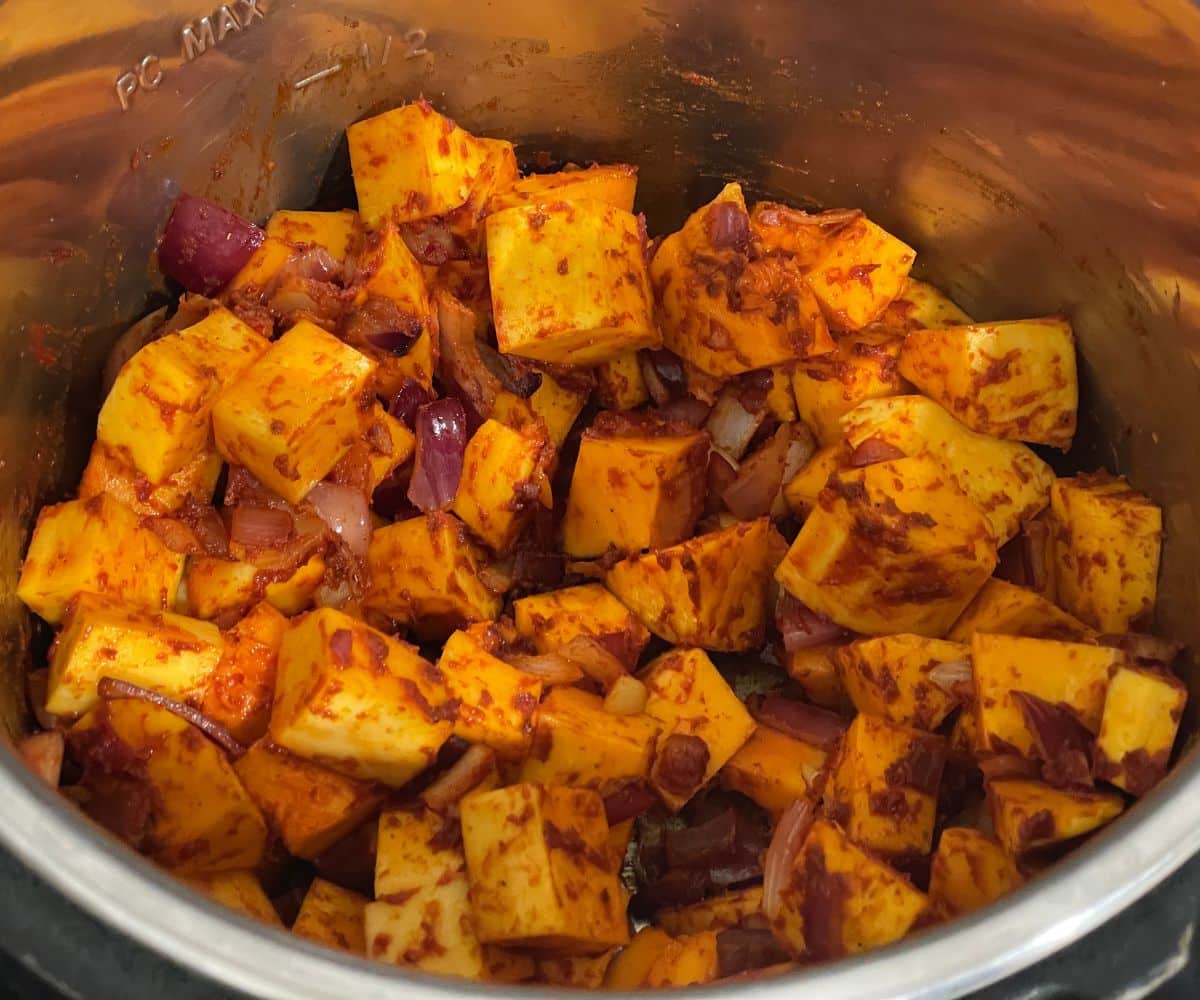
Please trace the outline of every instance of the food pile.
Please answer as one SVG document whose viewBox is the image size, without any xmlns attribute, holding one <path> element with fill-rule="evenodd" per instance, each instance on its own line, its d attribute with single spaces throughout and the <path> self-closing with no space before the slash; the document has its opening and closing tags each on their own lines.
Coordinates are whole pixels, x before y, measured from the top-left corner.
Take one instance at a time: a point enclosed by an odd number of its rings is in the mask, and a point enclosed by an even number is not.
<svg viewBox="0 0 1200 1000">
<path fill-rule="evenodd" d="M 157 259 L 184 292 L 177 308 L 139 323 L 121 342 L 78 498 L 42 509 L 20 574 L 19 597 L 58 634 L 29 688 L 41 730 L 19 746 L 27 762 L 88 814 L 148 857 L 233 908 L 335 948 L 403 966 L 481 980 L 611 988 L 682 985 L 770 973 L 874 948 L 996 900 L 1120 813 L 1167 772 L 1186 692 L 1170 669 L 1179 647 L 1150 635 L 1161 543 L 1161 510 L 1121 479 L 1102 472 L 1058 478 L 1033 445 L 1066 450 L 1076 430 L 1077 384 L 1073 329 L 1064 317 L 976 323 L 938 290 L 909 276 L 915 251 L 855 210 L 808 213 L 765 201 L 748 208 L 735 182 L 661 240 L 633 212 L 637 169 L 615 164 L 520 177 L 512 143 L 473 136 L 419 101 L 348 128 L 358 210 L 276 212 L 262 229 L 201 197 L 181 196 L 166 224 Z"/>
</svg>

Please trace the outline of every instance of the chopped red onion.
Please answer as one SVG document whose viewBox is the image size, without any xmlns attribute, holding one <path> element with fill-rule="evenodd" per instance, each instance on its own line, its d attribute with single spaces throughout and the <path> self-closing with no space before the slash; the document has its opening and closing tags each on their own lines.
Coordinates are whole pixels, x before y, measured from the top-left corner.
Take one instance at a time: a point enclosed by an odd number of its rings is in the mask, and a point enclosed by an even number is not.
<svg viewBox="0 0 1200 1000">
<path fill-rule="evenodd" d="M 668 829 L 664 835 L 664 843 L 668 865 L 674 867 L 710 869 L 729 859 L 734 849 L 736 837 L 736 816 L 731 806 L 708 821 L 699 825 L 682 829 Z"/>
<path fill-rule="evenodd" d="M 575 683 L 584 677 L 583 672 L 576 663 L 559 652 L 552 652 L 538 655 L 510 654 L 503 657 L 506 662 L 522 671 L 541 678 L 545 685 L 549 686 Z"/>
<path fill-rule="evenodd" d="M 663 406 L 671 400 L 684 395 L 687 389 L 686 376 L 681 360 L 669 350 L 661 349 L 640 352 L 639 362 L 647 389 L 654 403 L 659 406 Z"/>
<path fill-rule="evenodd" d="M 673 795 L 689 799 L 703 784 L 710 758 L 710 752 L 707 745 L 700 737 L 676 732 L 671 734 L 663 744 L 653 765 L 653 776 L 657 785 Z"/>
<path fill-rule="evenodd" d="M 121 680 L 107 676 L 100 679 L 96 690 L 102 699 L 140 699 L 160 707 L 185 720 L 200 730 L 232 757 L 238 757 L 245 753 L 245 747 L 224 727 L 189 705 L 149 689 Z"/>
<path fill-rule="evenodd" d="M 416 441 L 415 459 L 408 494 L 409 499 L 417 508 L 426 513 L 447 508 L 456 496 L 462 473 L 464 454 L 467 441 L 466 414 L 461 401 L 447 397 L 418 408 L 415 425 Z"/>
<path fill-rule="evenodd" d="M 721 393 L 704 424 L 712 439 L 713 446 L 735 460 L 739 460 L 745 453 L 755 434 L 766 418 L 766 409 L 756 410 L 748 409 L 736 391 L 732 388 Z"/>
<path fill-rule="evenodd" d="M 364 338 L 368 344 L 395 357 L 402 357 L 407 354 L 421 334 L 421 326 L 419 322 L 414 320 L 410 326 L 403 328 L 392 328 L 372 331 L 364 334 Z"/>
<path fill-rule="evenodd" d="M 389 413 L 404 423 L 410 430 L 414 427 L 417 412 L 420 407 L 433 401 L 435 397 L 433 392 L 412 378 L 406 378 L 399 389 L 393 397 L 389 405 Z"/>
<path fill-rule="evenodd" d="M 158 261 L 163 272 L 178 281 L 189 291 L 210 296 L 223 288 L 247 262 L 266 237 L 263 230 L 237 215 L 206 199 L 183 194 L 176 200 L 158 247 Z"/>
<path fill-rule="evenodd" d="M 628 784 L 607 796 L 604 800 L 606 818 L 610 827 L 641 814 L 658 803 L 659 799 L 649 786 L 639 780 Z"/>
<path fill-rule="evenodd" d="M 930 681 L 948 694 L 961 700 L 964 696 L 969 697 L 973 684 L 973 667 L 969 658 L 939 662 L 928 670 L 927 676 Z"/>
<path fill-rule="evenodd" d="M 742 463 L 734 480 L 721 494 L 722 498 L 730 512 L 741 520 L 752 520 L 769 514 L 784 482 L 785 463 L 791 440 L 791 431 L 789 425 L 783 425 L 768 442 Z"/>
<path fill-rule="evenodd" d="M 451 231 L 445 219 L 432 218 L 404 224 L 399 227 L 400 235 L 413 255 L 420 263 L 430 266 L 437 267 L 449 260 L 458 260 L 465 259 L 470 255 L 467 246 L 458 236 Z"/>
<path fill-rule="evenodd" d="M 477 340 L 476 347 L 479 360 L 489 372 L 497 378 L 504 389 L 521 398 L 528 399 L 540 386 L 544 376 L 521 358 L 503 356 L 489 344 Z"/>
<path fill-rule="evenodd" d="M 778 916 L 782 901 L 782 892 L 790 880 L 794 862 L 815 819 L 815 813 L 812 800 L 808 798 L 797 798 L 783 811 L 777 823 L 764 859 L 763 868 L 763 894 L 762 909 L 768 920 L 774 920 Z"/>
<path fill-rule="evenodd" d="M 231 542 L 253 548 L 278 548 L 286 544 L 291 537 L 294 525 L 293 517 L 287 510 L 242 504 L 233 509 L 230 533 Z"/>
<path fill-rule="evenodd" d="M 743 254 L 749 251 L 750 222 L 748 214 L 739 206 L 731 202 L 724 201 L 712 205 L 708 212 L 709 240 L 716 249 L 731 249 Z"/>
<path fill-rule="evenodd" d="M 883 462 L 892 461 L 905 457 L 903 451 L 889 442 L 876 436 L 872 436 L 861 442 L 851 453 L 849 457 L 849 466 L 857 468 Z"/>
<path fill-rule="evenodd" d="M 468 793 L 488 777 L 496 767 L 496 756 L 493 750 L 478 744 L 472 746 L 443 774 L 421 793 L 420 798 L 429 809 L 442 814 L 449 812 Z"/>
<path fill-rule="evenodd" d="M 753 716 L 761 723 L 795 738 L 819 747 L 830 747 L 840 739 L 848 725 L 847 721 L 834 713 L 782 695 L 769 695 L 753 707 Z"/>
<path fill-rule="evenodd" d="M 306 500 L 334 534 L 340 537 L 355 557 L 365 560 L 372 530 L 371 518 L 367 497 L 359 490 L 349 486 L 320 481 L 308 494 Z"/>
<path fill-rule="evenodd" d="M 707 404 L 689 395 L 684 395 L 658 408 L 657 415 L 665 421 L 678 421 L 695 428 L 702 427 L 712 408 Z"/>
<path fill-rule="evenodd" d="M 839 642 L 849 637 L 850 633 L 823 616 L 813 611 L 786 592 L 782 592 L 776 606 L 775 621 L 783 641 L 785 650 L 789 653 L 802 649 Z"/>
<path fill-rule="evenodd" d="M 65 737 L 61 731 L 47 731 L 34 734 L 22 740 L 16 747 L 17 751 L 25 765 L 52 788 L 58 788 L 65 751 Z"/>
<path fill-rule="evenodd" d="M 1092 785 L 1093 735 L 1071 710 L 1023 691 L 1013 691 L 1011 695 L 1034 738 L 1035 749 L 1043 762 L 1042 777 L 1049 783 L 1058 787 Z"/>
</svg>

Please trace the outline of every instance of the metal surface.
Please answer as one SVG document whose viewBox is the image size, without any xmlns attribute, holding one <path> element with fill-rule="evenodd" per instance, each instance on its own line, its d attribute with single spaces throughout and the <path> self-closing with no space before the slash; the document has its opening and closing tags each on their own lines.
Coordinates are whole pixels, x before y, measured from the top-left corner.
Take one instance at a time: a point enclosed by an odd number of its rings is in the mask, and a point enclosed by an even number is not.
<svg viewBox="0 0 1200 1000">
<path fill-rule="evenodd" d="M 19 726 L 19 675 L 28 663 L 29 628 L 12 595 L 19 557 L 36 505 L 73 485 L 97 405 L 99 363 L 119 328 L 144 310 L 157 285 L 150 263 L 155 235 L 176 190 L 201 192 L 252 215 L 312 202 L 332 163 L 336 188 L 341 130 L 348 121 L 423 93 L 472 129 L 515 138 L 526 157 L 544 149 L 557 159 L 628 159 L 642 165 L 639 199 L 653 230 L 665 230 L 729 176 L 744 179 L 750 192 L 802 203 L 860 206 L 918 248 L 920 268 L 981 319 L 1069 311 L 1080 337 L 1086 418 L 1075 464 L 1115 466 L 1164 505 L 1168 537 L 1158 627 L 1200 648 L 1199 464 L 1194 461 L 1200 337 L 1200 172 L 1200 12 L 1186 0 L 992 0 L 708 2 L 454 2 L 240 3 L 213 10 L 169 0 L 47 4 L 9 0 L 0 9 L 0 366 L 7 374 L 0 428 L 0 719 Z M 820 997 L 947 996 L 994 980 L 1072 941 L 1144 893 L 1200 848 L 1200 760 L 1193 754 L 1164 786 L 1070 860 L 996 908 L 873 955 L 753 988 L 757 996 L 789 995 L 802 981 Z M 191 967 L 258 996 L 497 994 L 337 958 L 280 934 L 233 919 L 133 859 L 4 759 L 0 761 L 0 840 L 49 882 L 102 920 Z M 1190 672 L 1195 705 L 1200 674 Z"/>
</svg>

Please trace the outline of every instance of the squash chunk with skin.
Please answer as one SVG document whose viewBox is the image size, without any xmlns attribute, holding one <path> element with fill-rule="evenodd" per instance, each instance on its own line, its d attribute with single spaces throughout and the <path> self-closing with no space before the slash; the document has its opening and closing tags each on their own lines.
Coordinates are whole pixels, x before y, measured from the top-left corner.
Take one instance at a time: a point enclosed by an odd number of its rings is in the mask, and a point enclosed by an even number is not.
<svg viewBox="0 0 1200 1000">
<path fill-rule="evenodd" d="M 1060 790 L 1038 781 L 1019 779 L 1005 779 L 988 782 L 987 789 L 996 835 L 1007 851 L 1014 855 L 1071 839 L 1093 831 L 1117 817 L 1124 809 L 1124 800 L 1119 793 L 1078 790 Z"/>
<path fill-rule="evenodd" d="M 932 680 L 929 673 L 944 664 L 956 662 L 970 664 L 970 646 L 906 633 L 853 642 L 839 649 L 835 656 L 842 680 L 857 711 L 927 731 L 935 731 L 958 704 L 959 700 Z"/>
<path fill-rule="evenodd" d="M 993 571 L 997 556 L 990 530 L 978 509 L 937 464 L 926 458 L 906 458 L 833 474 L 775 575 L 781 586 L 805 605 L 851 631 L 878 635 L 905 631 L 937 638 L 945 634 Z"/>
<path fill-rule="evenodd" d="M 152 484 L 160 484 L 211 450 L 211 413 L 221 387 L 235 380 L 270 348 L 269 342 L 224 308 L 218 308 L 196 324 L 147 344 L 122 367 L 101 409 L 97 423 L 97 441 L 118 453 Z"/>
<path fill-rule="evenodd" d="M 770 576 L 776 559 L 774 540 L 779 537 L 766 518 L 730 526 L 645 555 L 629 557 L 613 566 L 605 579 L 610 590 L 655 634 L 675 644 L 689 644 L 720 651 L 745 651 L 760 645 L 765 629 Z"/>
<path fill-rule="evenodd" d="M 931 907 L 942 916 L 950 917 L 975 911 L 1018 888 L 1024 881 L 1012 857 L 992 838 L 974 829 L 954 827 L 943 830 L 932 859 L 929 892 Z"/>
<path fill-rule="evenodd" d="M 274 343 L 255 365 L 222 391 L 213 410 L 213 425 L 218 448 L 227 461 L 247 467 L 261 482 L 288 501 L 296 504 L 333 468 L 361 433 L 362 397 L 375 371 L 375 363 L 308 321 L 300 321 Z"/>
<path fill-rule="evenodd" d="M 367 898 L 355 892 L 317 877 L 310 884 L 291 929 L 293 933 L 308 940 L 361 957 L 366 955 L 364 923 Z"/>
<path fill-rule="evenodd" d="M 479 572 L 484 563 L 484 553 L 468 539 L 463 524 L 449 514 L 435 513 L 392 524 L 373 532 L 368 551 L 370 582 L 363 604 L 411 627 L 422 638 L 442 638 L 465 623 L 494 620 L 500 612 L 501 600 L 480 581 Z"/>
<path fill-rule="evenodd" d="M 627 212 L 633 212 L 638 170 L 636 166 L 625 164 L 596 165 L 580 170 L 569 170 L 547 174 L 534 174 L 516 181 L 506 190 L 492 196 L 488 204 L 488 212 L 496 212 L 515 206 L 562 200 L 593 200 L 607 204 Z"/>
<path fill-rule="evenodd" d="M 859 216 L 840 228 L 828 238 L 823 254 L 808 273 L 806 278 L 831 325 L 842 330 L 858 330 L 877 319 L 890 303 L 903 292 L 916 255 L 914 250 L 863 216 Z"/>
<path fill-rule="evenodd" d="M 664 654 L 653 661 L 641 676 L 648 692 L 645 713 L 661 723 L 663 730 L 659 743 L 659 752 L 675 736 L 698 737 L 707 748 L 708 758 L 701 784 L 708 783 L 753 734 L 756 725 L 748 712 L 702 649 L 678 649 Z M 668 806 L 677 812 L 697 789 L 682 791 L 665 775 L 656 769 L 651 778 L 655 788 Z"/>
<path fill-rule="evenodd" d="M 898 365 L 903 376 L 977 432 L 1011 440 L 1035 442 L 1067 450 L 1075 433 L 1078 395 L 1074 336 L 1069 322 L 1060 318 L 1040 319 L 917 330 L 907 335 Z"/>
<path fill-rule="evenodd" d="M 571 587 L 517 599 L 513 605 L 515 628 L 520 635 L 532 641 L 538 653 L 554 652 L 578 637 L 584 635 L 599 639 L 629 667 L 634 667 L 651 634 L 631 612 L 599 582 Z"/>
<path fill-rule="evenodd" d="M 1070 642 L 1091 642 L 1097 634 L 1081 622 L 1036 592 L 994 577 L 989 579 L 949 632 L 948 638 L 956 642 L 969 643 L 976 632 L 1060 640 Z"/>
<path fill-rule="evenodd" d="M 97 441 L 93 447 L 79 485 L 79 500 L 86 500 L 100 494 L 108 494 L 119 503 L 140 515 L 156 516 L 170 513 L 178 509 L 190 498 L 204 505 L 210 503 L 223 465 L 221 457 L 211 446 L 200 452 L 190 462 L 158 484 L 153 484 L 115 450 Z"/>
<path fill-rule="evenodd" d="M 304 211 L 284 210 L 276 211 L 267 222 L 266 229 L 267 236 L 295 245 L 312 245 L 324 248 L 335 261 L 341 262 L 356 251 L 363 237 L 363 227 L 357 212 L 347 209 L 337 211 Z"/>
<path fill-rule="evenodd" d="M 849 466 L 850 449 L 843 443 L 819 449 L 790 481 L 784 486 L 783 495 L 792 511 L 802 517 L 806 517 L 817 504 L 820 493 L 826 485 L 831 475 Z"/>
<path fill-rule="evenodd" d="M 763 892 L 760 885 L 725 893 L 693 904 L 658 911 L 655 915 L 656 925 L 671 935 L 693 934 L 708 930 L 717 931 L 737 926 L 750 927 L 765 926 L 765 918 L 762 913 Z"/>
<path fill-rule="evenodd" d="M 210 676 L 200 704 L 203 713 L 229 730 L 239 742 L 250 743 L 266 734 L 273 699 L 278 653 L 288 622 L 278 611 L 264 602 L 256 606 L 224 636 L 224 649 L 220 660 Z"/>
<path fill-rule="evenodd" d="M 209 620 L 247 608 L 259 600 L 264 600 L 286 615 L 298 614 L 309 606 L 325 575 L 326 561 L 318 552 L 297 568 L 289 577 L 268 582 L 274 575 L 269 572 L 261 575 L 253 563 L 200 555 L 189 557 L 180 594 L 186 594 L 186 611 L 197 618 Z"/>
<path fill-rule="evenodd" d="M 486 222 L 488 266 L 497 343 L 501 352 L 559 364 L 590 365 L 611 359 L 627 351 L 661 346 L 661 339 L 652 317 L 652 301 L 638 220 L 631 214 L 598 201 L 553 201 L 510 208 L 488 216 Z"/>
<path fill-rule="evenodd" d="M 219 662 L 223 648 L 220 633 L 213 624 L 165 612 L 154 613 L 137 610 L 97 595 L 79 594 L 68 610 L 51 659 L 46 708 L 51 714 L 72 717 L 83 714 L 99 702 L 97 687 L 103 676 L 126 681 L 178 699 L 202 690 Z"/>
<path fill-rule="evenodd" d="M 516 541 L 539 494 L 551 455 L 546 436 L 541 427 L 532 424 L 515 430 L 495 420 L 486 420 L 467 442 L 458 492 L 451 508 L 469 528 L 496 553 L 507 552 Z"/>
<path fill-rule="evenodd" d="M 854 707 L 842 679 L 836 660 L 836 655 L 840 647 L 834 644 L 824 644 L 816 646 L 800 648 L 785 654 L 783 666 L 788 675 L 799 684 L 810 701 L 817 705 L 845 715 L 853 714 Z"/>
<path fill-rule="evenodd" d="M 784 734 L 761 724 L 725 765 L 720 774 L 722 785 L 746 796 L 777 817 L 796 799 L 812 793 L 815 780 L 824 769 L 828 754 L 824 748 Z"/>
<path fill-rule="evenodd" d="M 182 874 L 254 869 L 262 859 L 268 834 L 265 821 L 239 781 L 224 752 L 189 723 L 168 710 L 140 699 L 116 699 L 102 702 L 74 726 L 68 738 L 84 769 L 83 785 L 92 793 L 87 808 L 100 823 L 116 817 L 114 831 L 161 865 Z M 144 823 L 122 828 L 130 803 L 145 805 Z M 122 753 L 113 758 L 112 743 L 120 745 Z"/>
<path fill-rule="evenodd" d="M 431 764 L 451 731 L 451 723 L 444 717 L 447 695 L 431 664 L 421 658 L 415 649 L 375 630 L 337 610 L 323 607 L 289 623 L 279 651 L 275 701 L 268 732 L 273 743 L 356 778 L 373 779 L 398 787 Z"/>
<path fill-rule="evenodd" d="M 1168 673 L 1123 665 L 1115 670 L 1108 687 L 1097 744 L 1096 775 L 1131 794 L 1140 796 L 1150 790 L 1166 773 L 1188 691 L 1181 681 Z"/>
<path fill-rule="evenodd" d="M 391 473 L 404 464 L 412 457 L 415 447 L 415 436 L 400 420 L 390 415 L 380 404 L 376 402 L 365 422 L 364 439 L 369 449 L 368 461 L 370 472 L 368 487 L 372 493 L 386 480 Z"/>
<path fill-rule="evenodd" d="M 651 263 L 650 270 L 666 347 L 708 374 L 723 377 L 790 362 L 832 350 L 833 343 L 816 300 L 789 255 L 768 253 L 751 260 L 751 229 L 740 185 L 728 183 L 712 202 L 691 215 L 681 230 L 663 240 Z"/>
<path fill-rule="evenodd" d="M 617 411 L 631 410 L 648 401 L 649 395 L 641 369 L 638 353 L 631 350 L 597 366 L 597 400 L 605 409 Z"/>
<path fill-rule="evenodd" d="M 1162 536 L 1162 516 L 1160 508 L 1143 495 L 1133 490 L 1123 478 L 1099 473 L 1055 481 L 1051 493 L 1051 511 L 1055 540 L 1057 597 L 1063 608 L 1102 632 L 1121 633 L 1144 627 L 1151 619 L 1155 605 Z"/>
<path fill-rule="evenodd" d="M 595 791 L 542 785 L 519 784 L 467 797 L 461 804 L 462 836 L 470 880 L 475 929 L 483 942 L 596 954 L 629 941 L 624 894 L 616 874 L 608 866 L 605 845 L 608 832 L 602 800 Z"/>
<path fill-rule="evenodd" d="M 454 723 L 454 734 L 473 743 L 480 743 L 503 755 L 520 756 L 529 746 L 534 732 L 534 715 L 542 693 L 542 682 L 534 676 L 523 672 L 486 652 L 473 638 L 460 631 L 449 636 L 437 665 L 451 698 L 457 703 L 457 716 Z"/>
<path fill-rule="evenodd" d="M 1091 733 L 1099 732 L 1110 674 L 1125 661 L 1125 654 L 1119 650 L 1093 645 L 977 633 L 971 638 L 976 707 L 982 740 L 998 752 L 1009 748 L 1028 756 L 1035 748 L 1034 734 L 1014 693 L 1020 692 L 1070 710 Z"/>
<path fill-rule="evenodd" d="M 917 329 L 969 325 L 973 320 L 941 291 L 933 286 L 910 277 L 900 295 L 892 301 L 876 321 L 881 326 L 889 330 L 904 333 Z"/>
<path fill-rule="evenodd" d="M 781 914 L 771 923 L 774 934 L 795 953 L 820 962 L 886 945 L 904 936 L 927 909 L 928 898 L 899 873 L 850 841 L 837 826 L 820 819 L 812 827 L 794 861 L 790 878 L 782 891 Z M 840 906 L 822 905 L 821 899 L 840 899 Z"/>
<path fill-rule="evenodd" d="M 291 855 L 312 859 L 363 822 L 377 809 L 382 798 L 382 791 L 372 784 L 350 778 L 260 740 L 235 761 L 234 768 L 247 792 L 266 817 Z"/>
<path fill-rule="evenodd" d="M 640 714 L 621 716 L 607 712 L 598 696 L 574 687 L 554 687 L 538 708 L 533 748 L 521 767 L 520 778 L 524 782 L 591 788 L 606 796 L 631 781 L 647 778 L 661 731 L 659 723 L 648 715 Z"/>
<path fill-rule="evenodd" d="M 947 750 L 943 737 L 863 714 L 857 715 L 846 732 L 837 759 L 832 763 L 825 804 L 827 815 L 838 822 L 855 842 L 889 856 L 928 854 L 931 849 L 939 787 Z"/>
<path fill-rule="evenodd" d="M 184 880 L 192 887 L 219 903 L 247 917 L 281 928 L 283 924 L 257 876 L 251 871 L 234 871 L 188 877 Z"/>
<path fill-rule="evenodd" d="M 567 555 L 579 558 L 599 557 L 611 548 L 627 552 L 673 545 L 689 537 L 703 509 L 709 441 L 707 434 L 684 426 L 605 412 L 584 432 L 572 480 L 563 526 L 563 545 Z"/>
<path fill-rule="evenodd" d="M 646 976 L 645 985 L 651 988 L 678 987 L 708 983 L 717 978 L 719 971 L 717 937 L 714 932 L 705 931 L 673 940 L 655 960 Z"/>
<path fill-rule="evenodd" d="M 842 424 L 851 449 L 874 438 L 910 457 L 927 456 L 938 462 L 983 513 L 999 546 L 1017 534 L 1021 524 L 1046 507 L 1054 475 L 1049 466 L 1024 444 L 1001 440 L 972 432 L 938 404 L 920 395 L 868 400 L 843 417 Z"/>
<path fill-rule="evenodd" d="M 169 550 L 152 530 L 143 526 L 136 514 L 105 494 L 41 508 L 21 571 L 16 593 L 24 604 L 51 624 L 60 624 L 71 599 L 83 591 L 115 598 L 130 607 L 153 611 L 172 606 L 184 566 L 184 556 Z"/>
</svg>

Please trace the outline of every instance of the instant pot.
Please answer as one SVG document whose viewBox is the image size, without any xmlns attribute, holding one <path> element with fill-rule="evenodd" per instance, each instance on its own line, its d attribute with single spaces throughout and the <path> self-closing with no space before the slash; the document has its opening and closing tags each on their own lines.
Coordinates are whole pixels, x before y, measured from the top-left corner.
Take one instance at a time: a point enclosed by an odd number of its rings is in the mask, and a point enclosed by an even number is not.
<svg viewBox="0 0 1200 1000">
<path fill-rule="evenodd" d="M 120 331 L 165 296 L 152 251 L 175 194 L 199 193 L 258 220 L 278 207 L 334 203 L 349 191 L 345 125 L 423 94 L 473 132 L 513 139 L 526 163 L 620 161 L 640 165 L 639 203 L 653 232 L 668 232 L 727 179 L 741 178 L 748 194 L 810 206 L 857 206 L 918 250 L 918 271 L 980 319 L 1068 312 L 1079 336 L 1083 395 L 1080 441 L 1063 468 L 1111 467 L 1162 504 L 1167 538 L 1156 630 L 1200 649 L 1200 460 L 1200 225 L 1200 8 L 1187 0 L 760 0 L 522 0 L 361 0 L 357 2 L 114 0 L 103 2 L 10 0 L 0 5 L 0 360 L 6 383 L 0 402 L 0 724 L 16 735 L 27 724 L 22 679 L 41 640 L 14 596 L 21 555 L 38 505 L 67 496 L 79 478 L 98 407 L 103 360 Z M 76 917 L 162 956 L 231 989 L 262 997 L 497 996 L 504 990 L 438 980 L 337 955 L 231 914 L 185 889 L 91 826 L 0 748 L 0 842 L 26 869 L 0 886 L 0 908 L 44 915 L 43 938 L 60 933 L 51 899 L 69 900 Z M 1186 750 L 1169 779 L 1080 851 L 999 905 L 877 952 L 778 979 L 695 990 L 695 995 L 846 998 L 958 995 L 1009 975 L 1077 940 L 1152 890 L 1200 849 L 1200 757 Z M 1200 669 L 1185 667 L 1192 698 L 1184 732 L 1195 734 Z M 77 967 L 88 937 L 62 943 Z"/>
</svg>

